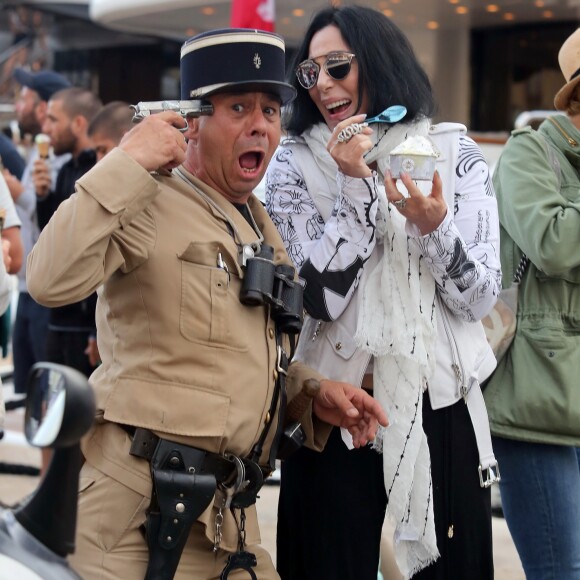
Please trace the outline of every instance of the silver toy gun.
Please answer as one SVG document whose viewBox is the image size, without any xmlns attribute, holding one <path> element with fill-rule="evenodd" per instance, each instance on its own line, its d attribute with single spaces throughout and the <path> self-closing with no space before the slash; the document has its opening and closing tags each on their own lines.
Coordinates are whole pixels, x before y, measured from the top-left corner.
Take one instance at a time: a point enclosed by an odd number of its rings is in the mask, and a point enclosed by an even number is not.
<svg viewBox="0 0 580 580">
<path fill-rule="evenodd" d="M 136 124 L 148 116 L 165 111 L 173 111 L 178 113 L 185 119 L 192 117 L 196 118 L 202 115 L 212 115 L 214 111 L 213 105 L 206 101 L 200 100 L 179 100 L 171 101 L 168 100 L 164 101 L 160 101 L 140 102 L 136 105 L 130 105 L 134 111 L 132 121 Z M 179 130 L 185 131 L 187 127 Z"/>
</svg>

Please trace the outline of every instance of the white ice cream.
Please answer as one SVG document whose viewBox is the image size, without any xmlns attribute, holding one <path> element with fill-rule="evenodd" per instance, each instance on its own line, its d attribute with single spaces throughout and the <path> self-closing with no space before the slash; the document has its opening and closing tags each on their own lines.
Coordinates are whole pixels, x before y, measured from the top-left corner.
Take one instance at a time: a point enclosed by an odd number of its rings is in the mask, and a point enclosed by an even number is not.
<svg viewBox="0 0 580 580">
<path fill-rule="evenodd" d="M 416 155 L 437 157 L 437 154 L 431 141 L 425 137 L 421 136 L 413 136 L 408 138 L 393 149 L 390 153 L 390 155 Z"/>
</svg>

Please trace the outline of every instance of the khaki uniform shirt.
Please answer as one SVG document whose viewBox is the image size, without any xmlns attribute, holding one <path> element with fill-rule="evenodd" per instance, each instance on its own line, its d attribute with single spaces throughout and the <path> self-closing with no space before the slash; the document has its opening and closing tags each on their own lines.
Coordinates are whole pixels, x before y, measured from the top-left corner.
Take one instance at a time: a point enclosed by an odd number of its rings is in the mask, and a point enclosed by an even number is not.
<svg viewBox="0 0 580 580">
<path fill-rule="evenodd" d="M 97 395 L 98 425 L 82 444 L 86 460 L 108 475 L 148 497 L 152 490 L 148 462 L 129 455 L 130 439 L 117 423 L 147 428 L 164 437 L 213 452 L 247 455 L 262 432 L 272 397 L 276 377 L 277 353 L 274 325 L 265 306 L 243 306 L 239 299 L 243 273 L 238 261 L 240 245 L 255 242 L 259 235 L 235 207 L 220 194 L 184 171 L 190 183 L 174 175 L 163 176 L 149 173 L 118 148 L 77 181 L 77 193 L 62 204 L 43 232 L 28 261 L 28 282 L 31 295 L 40 303 L 52 307 L 80 300 L 98 288 L 97 322 L 99 351 L 103 362 L 90 378 Z M 275 261 L 289 263 L 282 241 L 258 199 L 252 196 L 247 204 L 266 243 L 275 248 Z M 304 379 L 323 377 L 301 364 L 291 365 L 287 383 L 289 397 L 300 388 Z M 322 448 L 330 427 L 319 422 L 316 429 L 309 417 L 305 423 L 309 447 Z M 225 515 L 222 548 L 235 550 L 237 538 L 236 524 L 228 511 Z M 247 543 L 260 541 L 254 507 L 247 510 Z M 199 519 L 207 524 L 207 536 L 213 541 L 215 509 L 210 506 Z M 264 463 L 276 425 L 276 417 L 265 445 Z M 204 199 L 192 183 L 212 201 Z M 228 270 L 218 265 L 221 257 Z"/>
</svg>

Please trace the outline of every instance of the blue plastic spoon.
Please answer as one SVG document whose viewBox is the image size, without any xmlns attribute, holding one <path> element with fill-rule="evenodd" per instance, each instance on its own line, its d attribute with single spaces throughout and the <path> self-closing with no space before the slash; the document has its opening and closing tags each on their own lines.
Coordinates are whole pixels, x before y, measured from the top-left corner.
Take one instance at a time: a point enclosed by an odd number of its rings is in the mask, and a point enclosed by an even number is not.
<svg viewBox="0 0 580 580">
<path fill-rule="evenodd" d="M 374 123 L 395 123 L 399 121 L 406 115 L 407 111 L 406 107 L 399 105 L 395 105 L 387 108 L 382 112 L 375 116 L 364 120 L 367 124 Z"/>
</svg>

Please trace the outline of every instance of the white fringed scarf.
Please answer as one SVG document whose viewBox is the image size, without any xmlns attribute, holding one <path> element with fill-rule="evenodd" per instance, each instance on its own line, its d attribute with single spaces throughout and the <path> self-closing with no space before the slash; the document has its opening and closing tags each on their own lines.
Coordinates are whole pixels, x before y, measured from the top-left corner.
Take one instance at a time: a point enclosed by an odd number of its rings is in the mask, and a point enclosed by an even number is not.
<svg viewBox="0 0 580 580">
<path fill-rule="evenodd" d="M 405 230 L 405 220 L 396 209 L 389 207 L 384 191 L 381 187 L 377 223 L 378 238 L 383 238 L 384 256 L 359 289 L 362 295 L 359 305 L 358 327 L 355 337 L 358 346 L 374 355 L 374 396 L 381 404 L 389 419 L 389 427 L 380 430 L 374 445 L 383 455 L 384 480 L 388 498 L 386 517 L 394 527 L 394 552 L 400 572 L 408 578 L 434 561 L 439 555 L 436 543 L 429 450 L 422 426 L 422 410 L 423 392 L 436 367 L 434 358 L 436 335 L 435 282 L 428 269 L 424 266 L 417 246 L 408 237 Z M 428 135 L 429 119 L 412 125 L 395 125 L 388 129 L 381 125 L 373 126 L 375 145 L 365 158 L 368 164 L 376 160 L 381 177 L 388 168 L 389 152 L 407 137 L 413 135 Z M 337 168 L 326 149 L 331 132 L 325 125 L 316 125 L 303 135 L 329 183 L 336 182 Z"/>
</svg>

